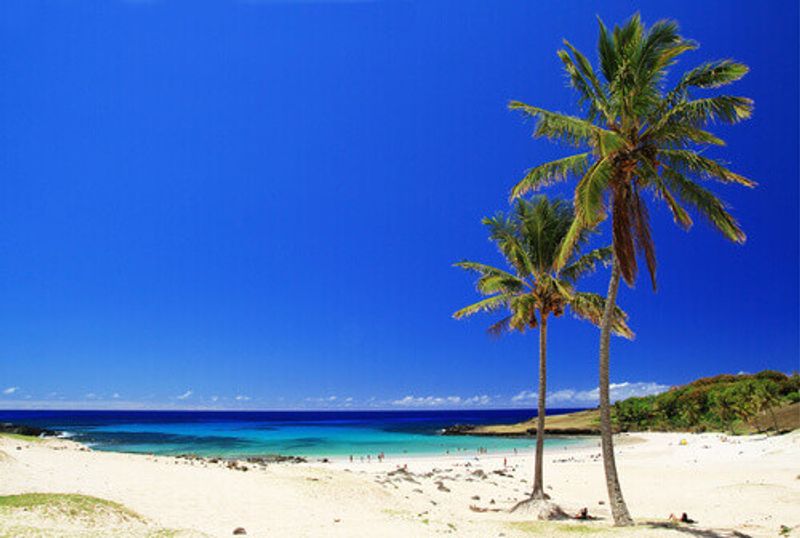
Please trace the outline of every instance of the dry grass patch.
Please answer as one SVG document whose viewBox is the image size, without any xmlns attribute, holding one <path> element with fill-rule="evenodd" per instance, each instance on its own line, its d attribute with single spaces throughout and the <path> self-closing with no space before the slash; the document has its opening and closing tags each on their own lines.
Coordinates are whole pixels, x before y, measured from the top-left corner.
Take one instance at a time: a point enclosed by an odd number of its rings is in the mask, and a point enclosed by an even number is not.
<svg viewBox="0 0 800 538">
<path fill-rule="evenodd" d="M 576 430 L 599 431 L 599 410 L 586 410 L 566 414 L 545 416 L 545 432 L 554 434 Z M 493 425 L 477 426 L 469 434 L 482 435 L 534 435 L 537 425 L 537 418 L 515 424 Z"/>
<path fill-rule="evenodd" d="M 608 528 L 595 525 L 571 523 L 563 522 L 563 523 L 547 521 L 521 521 L 519 522 L 512 522 L 508 525 L 516 530 L 535 535 L 550 536 L 564 534 L 600 534 L 608 532 Z"/>
<path fill-rule="evenodd" d="M 121 537 L 125 536 L 163 538 L 188 535 L 180 531 L 159 528 L 151 524 L 147 519 L 121 504 L 104 499 L 78 494 L 31 493 L 27 494 L 0 496 L 0 538 L 21 537 L 29 538 L 70 537 Z"/>
<path fill-rule="evenodd" d="M 25 435 L 13 433 L 0 433 L 0 438 L 4 438 L 23 442 L 42 443 L 48 439 L 42 437 Z"/>
</svg>

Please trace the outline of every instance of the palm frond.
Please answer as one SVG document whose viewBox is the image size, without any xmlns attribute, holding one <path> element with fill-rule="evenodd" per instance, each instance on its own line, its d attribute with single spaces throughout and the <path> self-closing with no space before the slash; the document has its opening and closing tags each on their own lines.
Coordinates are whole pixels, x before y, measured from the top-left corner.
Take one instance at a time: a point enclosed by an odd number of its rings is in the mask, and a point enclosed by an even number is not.
<svg viewBox="0 0 800 538">
<path fill-rule="evenodd" d="M 491 295 L 495 293 L 511 293 L 521 291 L 525 286 L 524 280 L 501 269 L 488 265 L 475 262 L 465 261 L 453 265 L 469 271 L 477 272 L 480 276 L 476 286 L 479 292 L 484 295 Z"/>
<path fill-rule="evenodd" d="M 690 87 L 695 87 L 705 89 L 719 88 L 737 81 L 744 77 L 749 72 L 749 68 L 745 65 L 728 59 L 705 63 L 685 73 L 670 94 L 675 95 L 679 94 Z"/>
<path fill-rule="evenodd" d="M 576 219 L 580 219 L 584 227 L 591 228 L 597 225 L 605 217 L 606 209 L 604 195 L 611 179 L 612 167 L 610 157 L 604 157 L 595 163 L 586 173 L 576 186 L 574 200 Z"/>
<path fill-rule="evenodd" d="M 511 295 L 505 294 L 499 294 L 477 302 L 472 304 L 457 311 L 453 314 L 453 318 L 458 319 L 471 316 L 480 312 L 491 312 L 508 305 L 513 298 Z"/>
<path fill-rule="evenodd" d="M 520 200 L 516 203 L 517 217 L 528 256 L 531 261 L 538 287 L 538 281 L 552 271 L 559 246 L 573 218 L 573 210 L 571 205 L 561 200 L 549 200 L 543 196 L 539 196 L 530 201 Z"/>
<path fill-rule="evenodd" d="M 688 213 L 678 202 L 667 187 L 655 168 L 649 159 L 640 159 L 641 173 L 641 177 L 647 179 L 654 187 L 656 198 L 664 199 L 673 215 L 674 221 L 685 230 L 689 230 L 694 223 Z"/>
<path fill-rule="evenodd" d="M 485 218 L 482 223 L 490 229 L 490 239 L 495 242 L 499 250 L 509 263 L 516 270 L 518 277 L 525 278 L 533 272 L 533 265 L 517 232 L 518 224 L 514 222 L 501 213 L 492 218 Z"/>
<path fill-rule="evenodd" d="M 580 104 L 588 104 L 588 112 L 589 120 L 592 121 L 601 115 L 607 122 L 613 121 L 605 91 L 601 83 L 597 77 L 590 62 L 581 52 L 565 39 L 563 42 L 573 55 L 564 50 L 558 51 L 558 55 L 563 63 L 572 85 L 580 93 Z"/>
<path fill-rule="evenodd" d="M 631 185 L 626 182 L 614 184 L 612 191 L 611 211 L 612 215 L 612 233 L 615 255 L 623 279 L 631 288 L 634 284 L 638 271 L 634 234 L 633 209 L 633 196 Z"/>
<path fill-rule="evenodd" d="M 657 288 L 656 277 L 656 262 L 655 249 L 650 228 L 648 211 L 636 188 L 634 186 L 632 205 L 631 204 L 634 238 L 638 253 L 643 254 L 651 280 L 653 290 Z"/>
<path fill-rule="evenodd" d="M 522 291 L 525 286 L 523 281 L 515 277 L 510 278 L 499 275 L 484 275 L 476 282 L 476 287 L 479 292 L 484 295 L 490 295 L 496 293 L 513 293 Z"/>
<path fill-rule="evenodd" d="M 597 326 L 601 326 L 605 305 L 605 298 L 599 294 L 583 292 L 578 292 L 573 295 L 569 305 L 574 315 L 579 318 L 589 321 Z M 617 335 L 632 340 L 635 336 L 633 332 L 627 324 L 628 315 L 619 307 L 615 306 L 614 314 L 612 320 L 612 331 Z"/>
<path fill-rule="evenodd" d="M 658 194 L 666 201 L 674 219 L 674 222 L 687 231 L 692 227 L 693 222 L 687 211 L 679 204 L 670 191 L 660 180 L 659 182 Z"/>
<path fill-rule="evenodd" d="M 678 25 L 674 21 L 664 20 L 657 22 L 646 31 L 640 47 L 633 52 L 631 62 L 633 68 L 629 100 L 631 104 L 631 110 L 638 114 L 644 114 L 659 103 L 661 95 L 661 86 L 669 66 L 673 64 L 678 56 L 690 50 L 697 48 L 697 44 L 680 36 L 678 32 Z"/>
<path fill-rule="evenodd" d="M 574 203 L 575 216 L 564 236 L 555 259 L 554 269 L 558 271 L 562 270 L 573 256 L 579 245 L 586 240 L 587 234 L 605 218 L 606 212 L 605 201 L 603 195 L 609 181 L 611 168 L 609 157 L 604 157 L 590 168 L 576 187 Z"/>
<path fill-rule="evenodd" d="M 512 110 L 517 110 L 537 120 L 533 135 L 535 137 L 544 137 L 578 147 L 582 145 L 593 147 L 618 147 L 621 143 L 620 137 L 615 133 L 597 126 L 589 121 L 576 117 L 553 112 L 517 101 L 511 101 L 508 106 Z"/>
<path fill-rule="evenodd" d="M 509 327 L 514 330 L 521 332 L 538 327 L 538 319 L 536 315 L 536 302 L 534 298 L 531 294 L 526 294 L 514 297 L 510 307 L 512 314 L 509 321 Z"/>
<path fill-rule="evenodd" d="M 613 249 L 611 246 L 595 249 L 580 257 L 573 263 L 561 270 L 560 275 L 568 281 L 573 282 L 584 276 L 590 274 L 596 270 L 598 263 L 607 266 L 611 259 L 613 254 Z"/>
<path fill-rule="evenodd" d="M 572 300 L 575 292 L 573 287 L 573 283 L 569 282 L 568 280 L 554 277 L 551 280 L 552 285 L 557 291 L 560 297 L 563 301 L 567 303 Z"/>
<path fill-rule="evenodd" d="M 640 13 L 636 13 L 628 19 L 623 26 L 615 26 L 613 33 L 613 38 L 616 49 L 621 53 L 625 53 L 629 56 L 640 46 L 644 35 L 644 28 L 641 19 Z"/>
<path fill-rule="evenodd" d="M 615 78 L 618 65 L 620 61 L 613 39 L 603 21 L 598 17 L 599 34 L 598 45 L 599 56 L 600 58 L 601 71 L 606 81 L 610 81 Z"/>
<path fill-rule="evenodd" d="M 672 168 L 682 173 L 692 173 L 706 179 L 714 179 L 724 183 L 737 183 L 751 188 L 757 185 L 755 182 L 733 172 L 725 167 L 717 161 L 703 156 L 696 151 L 685 149 L 662 149 L 658 151 L 659 157 Z"/>
<path fill-rule="evenodd" d="M 693 41 L 682 38 L 678 32 L 679 28 L 675 21 L 667 20 L 662 20 L 655 23 L 648 31 L 639 55 L 640 68 L 645 68 L 656 74 L 663 73 L 664 69 L 673 63 L 676 57 L 687 51 L 696 49 L 698 45 Z"/>
<path fill-rule="evenodd" d="M 494 337 L 499 337 L 511 330 L 510 323 L 512 316 L 507 316 L 494 323 L 487 328 L 487 332 Z"/>
<path fill-rule="evenodd" d="M 571 175 L 577 176 L 582 175 L 585 171 L 589 161 L 590 153 L 587 152 L 574 155 L 546 163 L 535 167 L 528 170 L 524 178 L 512 189 L 510 200 L 513 200 L 527 193 L 566 179 Z"/>
<path fill-rule="evenodd" d="M 577 249 L 577 245 L 581 242 L 590 229 L 585 225 L 581 219 L 576 217 L 571 223 L 562 241 L 557 254 L 555 263 L 554 270 L 559 271 L 566 265 Z"/>
<path fill-rule="evenodd" d="M 677 171 L 665 166 L 662 176 L 666 184 L 677 198 L 694 207 L 697 212 L 708 219 L 723 235 L 732 241 L 739 243 L 745 243 L 746 237 L 735 218 L 727 210 L 726 204 L 712 193 L 693 182 Z"/>
<path fill-rule="evenodd" d="M 654 126 L 646 131 L 642 137 L 649 144 L 669 148 L 685 148 L 690 147 L 694 144 L 707 145 L 724 146 L 725 142 L 711 133 L 686 122 L 668 122 L 657 127 Z"/>
<path fill-rule="evenodd" d="M 666 113 L 662 122 L 687 122 L 698 127 L 718 121 L 729 124 L 734 124 L 750 118 L 752 114 L 754 106 L 753 100 L 742 96 L 720 95 L 711 97 L 684 101 L 677 104 Z"/>
</svg>

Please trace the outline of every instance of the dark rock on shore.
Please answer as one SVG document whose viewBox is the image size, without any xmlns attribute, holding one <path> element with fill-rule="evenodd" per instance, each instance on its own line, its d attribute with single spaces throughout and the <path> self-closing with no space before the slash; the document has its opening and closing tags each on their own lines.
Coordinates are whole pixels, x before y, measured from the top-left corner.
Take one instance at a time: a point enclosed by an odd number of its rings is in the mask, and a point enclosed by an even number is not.
<svg viewBox="0 0 800 538">
<path fill-rule="evenodd" d="M 478 426 L 459 424 L 444 429 L 441 435 L 454 436 L 462 436 L 467 435 L 474 436 L 497 437 L 522 438 L 535 437 L 537 429 L 533 428 L 522 429 L 515 431 L 484 431 Z M 578 428 L 564 427 L 562 428 L 545 428 L 545 435 L 599 435 L 599 428 Z"/>
<path fill-rule="evenodd" d="M 475 428 L 475 426 L 466 424 L 457 424 L 452 426 L 444 428 L 441 433 L 444 435 L 470 435 Z"/>
<path fill-rule="evenodd" d="M 270 454 L 262 456 L 248 457 L 243 460 L 235 458 L 224 458 L 214 457 L 208 458 L 191 453 L 177 454 L 174 458 L 183 460 L 204 462 L 212 464 L 223 463 L 230 467 L 247 468 L 242 466 L 243 462 L 260 465 L 265 465 L 273 463 L 304 463 L 308 460 L 302 457 L 276 454 Z"/>
<path fill-rule="evenodd" d="M 307 461 L 304 457 L 275 454 L 273 455 L 268 455 L 256 457 L 249 457 L 245 460 L 250 463 L 261 464 L 265 465 L 271 463 L 304 463 Z"/>
<path fill-rule="evenodd" d="M 54 437 L 58 435 L 58 432 L 52 430 L 30 426 L 22 425 L 18 425 L 10 423 L 0 423 L 0 433 L 6 433 L 37 437 Z"/>
</svg>

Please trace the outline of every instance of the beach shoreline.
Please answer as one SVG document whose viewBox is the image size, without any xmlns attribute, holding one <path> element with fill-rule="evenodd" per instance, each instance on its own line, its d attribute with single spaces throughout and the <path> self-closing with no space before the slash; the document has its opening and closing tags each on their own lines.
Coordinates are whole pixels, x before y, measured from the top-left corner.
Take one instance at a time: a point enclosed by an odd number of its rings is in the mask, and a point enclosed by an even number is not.
<svg viewBox="0 0 800 538">
<path fill-rule="evenodd" d="M 303 463 L 351 463 L 350 454 L 329 454 L 325 453 L 300 455 L 264 452 L 244 455 L 202 455 L 189 452 L 173 454 L 169 453 L 150 453 L 98 448 L 92 443 L 73 442 L 97 452 L 176 458 L 188 458 L 202 460 L 244 461 L 261 459 L 274 460 L 298 458 L 304 460 Z M 392 452 L 383 454 L 383 461 L 388 462 L 423 461 L 429 460 L 456 461 L 473 458 L 500 457 L 513 457 L 533 451 L 535 447 L 531 446 L 521 449 L 488 449 L 480 453 L 470 450 L 434 452 Z M 571 450 L 599 447 L 599 436 L 585 435 L 578 436 L 558 435 L 548 435 L 547 439 L 551 441 L 568 440 L 570 444 L 560 444 L 553 446 L 546 442 L 545 447 L 548 451 Z M 378 461 L 376 453 L 360 455 L 354 453 L 352 463 L 362 463 L 367 464 Z M 61 439 L 70 440 L 69 436 L 47 438 L 43 439 Z M 279 460 L 274 463 L 285 463 Z"/>
<path fill-rule="evenodd" d="M 532 478 L 532 453 L 397 457 L 363 463 L 340 458 L 322 462 L 253 464 L 241 460 L 232 467 L 228 461 L 94 451 L 67 439 L 34 440 L 0 436 L 0 496 L 34 493 L 76 493 L 116 502 L 141 515 L 145 522 L 118 535 L 148 536 L 160 529 L 170 529 L 178 536 L 227 536 L 240 526 L 251 536 L 390 536 L 432 536 L 444 533 L 460 536 L 529 536 L 530 532 L 545 529 L 548 536 L 570 535 L 574 530 L 563 525 L 580 525 L 583 530 L 625 536 L 680 536 L 680 532 L 668 527 L 668 514 L 686 511 L 699 522 L 690 529 L 717 533 L 708 536 L 734 536 L 733 531 L 750 536 L 776 536 L 782 524 L 790 528 L 800 525 L 800 467 L 800 430 L 786 435 L 733 437 L 721 434 L 641 433 L 617 435 L 618 463 L 631 509 L 640 526 L 623 531 L 610 527 L 599 449 L 595 445 L 565 447 L 545 450 L 545 481 L 549 494 L 572 515 L 585 506 L 598 521 L 536 524 L 506 510 L 526 495 Z M 23 517 L 18 513 L 5 513 L 0 519 L 0 531 L 31 520 L 30 512 Z M 53 535 L 71 536 L 68 524 Z"/>
</svg>

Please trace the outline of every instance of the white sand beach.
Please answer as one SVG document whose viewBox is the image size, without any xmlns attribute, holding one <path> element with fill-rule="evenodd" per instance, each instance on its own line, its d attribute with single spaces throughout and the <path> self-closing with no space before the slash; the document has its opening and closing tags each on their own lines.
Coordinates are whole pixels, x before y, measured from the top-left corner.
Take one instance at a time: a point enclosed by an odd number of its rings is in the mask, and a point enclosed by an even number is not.
<svg viewBox="0 0 800 538">
<path fill-rule="evenodd" d="M 781 436 L 732 437 L 719 434 L 625 434 L 618 436 L 618 462 L 626 499 L 639 526 L 623 530 L 610 527 L 599 447 L 556 449 L 546 452 L 545 479 L 550 496 L 571 514 L 586 506 L 596 521 L 528 522 L 521 516 L 506 511 L 529 490 L 532 468 L 532 454 L 397 458 L 388 458 L 383 462 L 277 463 L 265 465 L 243 464 L 247 471 L 228 468 L 227 463 L 93 451 L 67 440 L 32 441 L 0 436 L 0 495 L 31 493 L 78 493 L 118 502 L 136 514 L 102 513 L 93 517 L 70 518 L 70 513 L 26 508 L 1 507 L 0 536 L 231 536 L 235 528 L 244 528 L 248 536 L 300 536 L 395 537 L 452 535 L 481 537 L 556 536 L 586 532 L 624 536 L 778 536 L 782 525 L 800 536 L 800 431 Z M 669 514 L 687 512 L 697 524 L 668 526 Z"/>
</svg>

